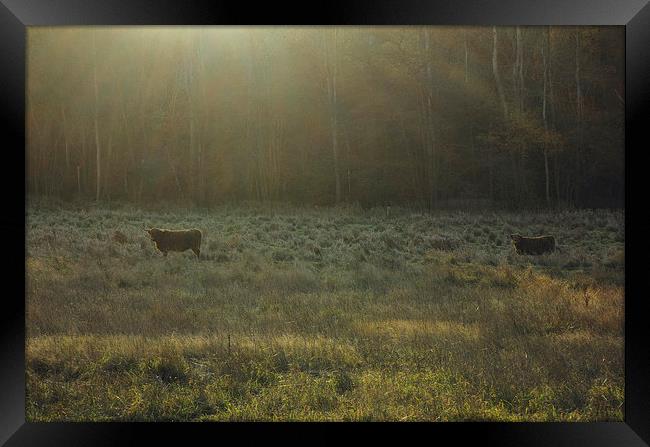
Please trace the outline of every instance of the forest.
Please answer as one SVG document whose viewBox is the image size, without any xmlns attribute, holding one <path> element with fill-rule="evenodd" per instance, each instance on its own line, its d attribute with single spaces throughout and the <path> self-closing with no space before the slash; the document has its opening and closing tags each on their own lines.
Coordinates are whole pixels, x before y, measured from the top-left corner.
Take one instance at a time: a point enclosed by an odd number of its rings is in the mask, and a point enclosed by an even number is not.
<svg viewBox="0 0 650 447">
<path fill-rule="evenodd" d="M 624 202 L 624 27 L 420 27 L 32 27 L 28 28 L 26 187 L 29 195 L 74 199 L 142 203 L 166 201 L 205 207 L 240 201 L 275 202 L 316 205 L 354 204 L 366 207 L 396 204 L 426 209 L 461 208 L 623 208 Z"/>
</svg>

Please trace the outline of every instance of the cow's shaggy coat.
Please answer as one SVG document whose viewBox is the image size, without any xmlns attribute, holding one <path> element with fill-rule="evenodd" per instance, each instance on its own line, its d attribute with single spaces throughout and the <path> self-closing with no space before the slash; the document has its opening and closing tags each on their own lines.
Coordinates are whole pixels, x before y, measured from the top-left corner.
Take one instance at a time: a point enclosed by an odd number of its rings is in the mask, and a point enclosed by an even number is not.
<svg viewBox="0 0 650 447">
<path fill-rule="evenodd" d="M 555 238 L 552 236 L 548 236 L 527 237 L 516 234 L 512 234 L 511 237 L 516 253 L 522 255 L 538 255 L 554 251 L 556 247 Z"/>
<path fill-rule="evenodd" d="M 200 256 L 200 248 L 202 236 L 201 231 L 197 229 L 179 230 L 173 230 L 154 228 L 146 230 L 158 249 L 166 256 L 168 251 L 174 251 L 181 252 L 190 249 L 196 254 L 198 259 Z"/>
</svg>

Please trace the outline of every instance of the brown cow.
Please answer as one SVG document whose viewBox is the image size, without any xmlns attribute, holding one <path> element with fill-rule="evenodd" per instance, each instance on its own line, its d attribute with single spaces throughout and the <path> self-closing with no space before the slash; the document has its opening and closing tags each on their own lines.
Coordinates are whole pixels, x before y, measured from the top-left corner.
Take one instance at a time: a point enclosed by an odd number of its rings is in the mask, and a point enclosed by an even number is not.
<svg viewBox="0 0 650 447">
<path fill-rule="evenodd" d="M 522 255 L 538 255 L 554 251 L 556 247 L 555 238 L 552 236 L 525 237 L 518 234 L 512 234 L 511 237 L 516 253 Z"/>
<path fill-rule="evenodd" d="M 190 249 L 200 258 L 200 248 L 202 235 L 201 231 L 197 229 L 181 230 L 173 230 L 154 228 L 146 230 L 158 249 L 166 256 L 169 251 L 176 251 L 181 252 Z"/>
</svg>

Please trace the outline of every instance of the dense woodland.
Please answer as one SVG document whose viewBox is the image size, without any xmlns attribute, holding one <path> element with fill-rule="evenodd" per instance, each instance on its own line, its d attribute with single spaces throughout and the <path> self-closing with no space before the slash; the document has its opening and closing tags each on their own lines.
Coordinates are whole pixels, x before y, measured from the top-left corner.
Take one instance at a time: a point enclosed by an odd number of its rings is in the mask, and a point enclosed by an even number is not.
<svg viewBox="0 0 650 447">
<path fill-rule="evenodd" d="M 30 28 L 28 32 L 27 190 L 33 195 L 144 203 L 166 200 L 205 207 L 238 200 L 279 201 L 322 205 L 344 203 L 372 206 L 390 203 L 431 208 L 485 206 L 517 208 L 560 207 L 622 207 L 624 191 L 624 37 L 623 27 L 265 27 L 237 28 L 211 27 L 170 28 L 166 27 Z"/>
</svg>

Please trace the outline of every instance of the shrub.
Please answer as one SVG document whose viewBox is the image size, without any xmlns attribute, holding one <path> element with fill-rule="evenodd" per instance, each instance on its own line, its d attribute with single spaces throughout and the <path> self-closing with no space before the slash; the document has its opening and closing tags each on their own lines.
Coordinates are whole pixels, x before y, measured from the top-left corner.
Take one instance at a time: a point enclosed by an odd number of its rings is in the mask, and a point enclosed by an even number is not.
<svg viewBox="0 0 650 447">
<path fill-rule="evenodd" d="M 430 239 L 430 244 L 431 248 L 438 250 L 445 251 L 451 251 L 456 249 L 459 245 L 458 241 L 451 239 L 443 237 L 434 237 Z"/>
</svg>

